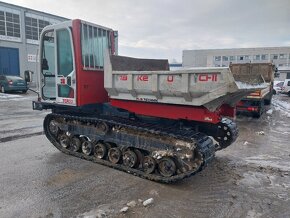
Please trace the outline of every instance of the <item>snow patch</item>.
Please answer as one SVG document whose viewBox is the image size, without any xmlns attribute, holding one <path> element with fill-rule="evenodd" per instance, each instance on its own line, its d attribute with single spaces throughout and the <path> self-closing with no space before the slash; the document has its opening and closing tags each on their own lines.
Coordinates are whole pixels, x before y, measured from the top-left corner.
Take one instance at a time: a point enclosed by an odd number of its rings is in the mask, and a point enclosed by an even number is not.
<svg viewBox="0 0 290 218">
<path fill-rule="evenodd" d="M 12 94 L 0 93 L 0 101 L 20 101 L 34 98 L 36 97 L 31 97 L 33 96 L 29 97 L 20 95 Z"/>
<path fill-rule="evenodd" d="M 290 103 L 288 103 L 288 102 L 276 99 L 272 101 L 272 105 L 274 106 L 275 110 L 280 111 L 286 115 L 288 119 L 289 117 L 290 119 Z"/>
<path fill-rule="evenodd" d="M 266 114 L 271 115 L 272 115 L 273 111 L 273 109 L 269 109 L 266 113 Z"/>
<path fill-rule="evenodd" d="M 264 131 L 255 132 L 259 135 L 265 135 L 265 132 Z"/>
<path fill-rule="evenodd" d="M 148 199 L 143 202 L 143 206 L 145 206 L 145 207 L 154 203 L 154 199 L 152 198 L 150 198 Z"/>
</svg>

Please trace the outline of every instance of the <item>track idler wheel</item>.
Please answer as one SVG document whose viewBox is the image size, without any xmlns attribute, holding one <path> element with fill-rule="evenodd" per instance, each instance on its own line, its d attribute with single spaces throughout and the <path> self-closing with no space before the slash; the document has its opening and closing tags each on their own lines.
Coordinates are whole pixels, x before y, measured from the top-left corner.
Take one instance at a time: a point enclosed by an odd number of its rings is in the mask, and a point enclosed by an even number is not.
<svg viewBox="0 0 290 218">
<path fill-rule="evenodd" d="M 71 140 L 70 143 L 70 147 L 72 151 L 76 152 L 80 150 L 81 146 L 81 144 L 82 144 L 80 139 L 78 137 L 74 136 Z"/>
<path fill-rule="evenodd" d="M 156 167 L 156 161 L 150 156 L 145 156 L 143 159 L 143 164 L 142 162 L 144 172 L 148 174 L 149 174 L 153 173 Z"/>
<path fill-rule="evenodd" d="M 56 121 L 55 120 L 51 120 L 49 123 L 49 130 L 52 135 L 57 136 L 58 132 L 59 132 L 59 128 Z"/>
<path fill-rule="evenodd" d="M 94 156 L 100 159 L 104 159 L 105 158 L 107 154 L 107 150 L 108 150 L 106 145 L 100 142 L 99 142 L 95 145 L 94 150 Z"/>
<path fill-rule="evenodd" d="M 91 155 L 93 152 L 93 146 L 92 142 L 88 141 L 84 141 L 82 144 L 82 152 L 87 155 Z"/>
<path fill-rule="evenodd" d="M 169 177 L 173 176 L 176 172 L 176 165 L 174 161 L 173 162 L 172 158 L 168 157 L 164 157 L 159 161 L 158 166 L 158 168 L 161 175 L 165 177 Z"/>
<path fill-rule="evenodd" d="M 59 141 L 60 145 L 64 148 L 68 148 L 70 145 L 70 141 L 69 137 L 65 134 L 64 134 L 60 136 Z"/>
<path fill-rule="evenodd" d="M 119 148 L 113 147 L 114 148 L 110 148 L 108 154 L 109 161 L 115 164 L 116 164 L 120 162 L 122 157 L 122 153 Z"/>
<path fill-rule="evenodd" d="M 131 150 L 128 150 L 124 152 L 123 157 L 123 165 L 131 168 L 137 167 L 136 166 L 138 162 L 138 158 L 135 152 Z"/>
</svg>

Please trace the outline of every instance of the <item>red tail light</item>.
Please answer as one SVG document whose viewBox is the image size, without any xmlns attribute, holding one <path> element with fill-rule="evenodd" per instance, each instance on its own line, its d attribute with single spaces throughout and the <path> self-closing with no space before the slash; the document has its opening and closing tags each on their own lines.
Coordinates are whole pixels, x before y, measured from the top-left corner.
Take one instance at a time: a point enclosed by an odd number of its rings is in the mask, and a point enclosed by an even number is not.
<svg viewBox="0 0 290 218">
<path fill-rule="evenodd" d="M 11 81 L 10 79 L 8 82 L 9 85 L 12 85 L 13 83 L 12 79 Z"/>
<path fill-rule="evenodd" d="M 252 107 L 248 107 L 247 110 L 250 111 L 258 111 L 258 108 Z"/>
</svg>

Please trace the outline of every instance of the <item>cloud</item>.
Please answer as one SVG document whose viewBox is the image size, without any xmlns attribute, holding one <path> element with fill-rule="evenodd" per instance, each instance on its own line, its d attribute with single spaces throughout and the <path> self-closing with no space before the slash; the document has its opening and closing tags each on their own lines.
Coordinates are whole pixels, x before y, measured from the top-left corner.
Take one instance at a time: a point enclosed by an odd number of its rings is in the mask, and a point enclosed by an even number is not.
<svg viewBox="0 0 290 218">
<path fill-rule="evenodd" d="M 182 0 L 178 1 L 174 0 L 149 0 L 145 1 L 137 0 L 112 0 L 108 1 L 102 0 L 64 0 L 60 1 L 54 0 L 9 0 L 9 3 L 16 4 L 42 11 L 70 18 L 79 18 L 102 25 L 113 28 L 119 31 L 119 50 L 121 55 L 151 58 L 164 58 L 181 60 L 183 49 L 200 49 L 267 46 L 289 46 L 290 34 L 289 22 L 290 22 L 290 0 L 258 0 L 254 1 L 248 0 L 239 1 L 225 0 Z"/>
</svg>

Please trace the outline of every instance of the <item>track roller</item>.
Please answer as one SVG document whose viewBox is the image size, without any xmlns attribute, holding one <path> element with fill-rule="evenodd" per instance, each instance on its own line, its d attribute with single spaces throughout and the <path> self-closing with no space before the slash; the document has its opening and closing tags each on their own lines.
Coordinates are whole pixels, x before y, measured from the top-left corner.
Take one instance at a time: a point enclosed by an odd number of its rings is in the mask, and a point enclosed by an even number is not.
<svg viewBox="0 0 290 218">
<path fill-rule="evenodd" d="M 71 150 L 76 152 L 80 150 L 81 146 L 81 144 L 82 144 L 80 139 L 76 136 L 75 136 L 71 139 L 70 144 L 70 146 Z"/>
<path fill-rule="evenodd" d="M 99 142 L 95 145 L 94 150 L 94 156 L 100 159 L 104 159 L 105 158 L 107 154 L 107 150 L 108 150 L 106 145 L 104 143 L 100 142 Z"/>
<path fill-rule="evenodd" d="M 176 165 L 174 161 L 173 162 L 172 158 L 168 157 L 164 157 L 159 161 L 158 166 L 158 167 L 160 174 L 164 176 L 165 177 L 169 177 L 173 176 L 176 172 Z"/>
<path fill-rule="evenodd" d="M 143 169 L 146 174 L 150 174 L 153 173 L 156 167 L 156 161 L 150 156 L 145 156 L 143 160 Z"/>
<path fill-rule="evenodd" d="M 138 158 L 135 152 L 131 150 L 128 150 L 124 152 L 123 155 L 123 165 L 131 168 L 135 168 L 136 167 L 138 162 Z"/>
<path fill-rule="evenodd" d="M 61 135 L 59 139 L 60 143 L 60 145 L 64 148 L 68 148 L 70 145 L 70 141 L 69 137 L 65 134 L 64 134 L 62 135 Z"/>
<path fill-rule="evenodd" d="M 82 152 L 87 155 L 91 155 L 93 152 L 93 146 L 92 142 L 88 141 L 84 141 L 82 144 Z"/>
<path fill-rule="evenodd" d="M 108 154 L 109 161 L 115 164 L 116 164 L 120 162 L 122 157 L 122 153 L 119 148 L 113 147 L 114 148 L 110 148 Z"/>
</svg>

